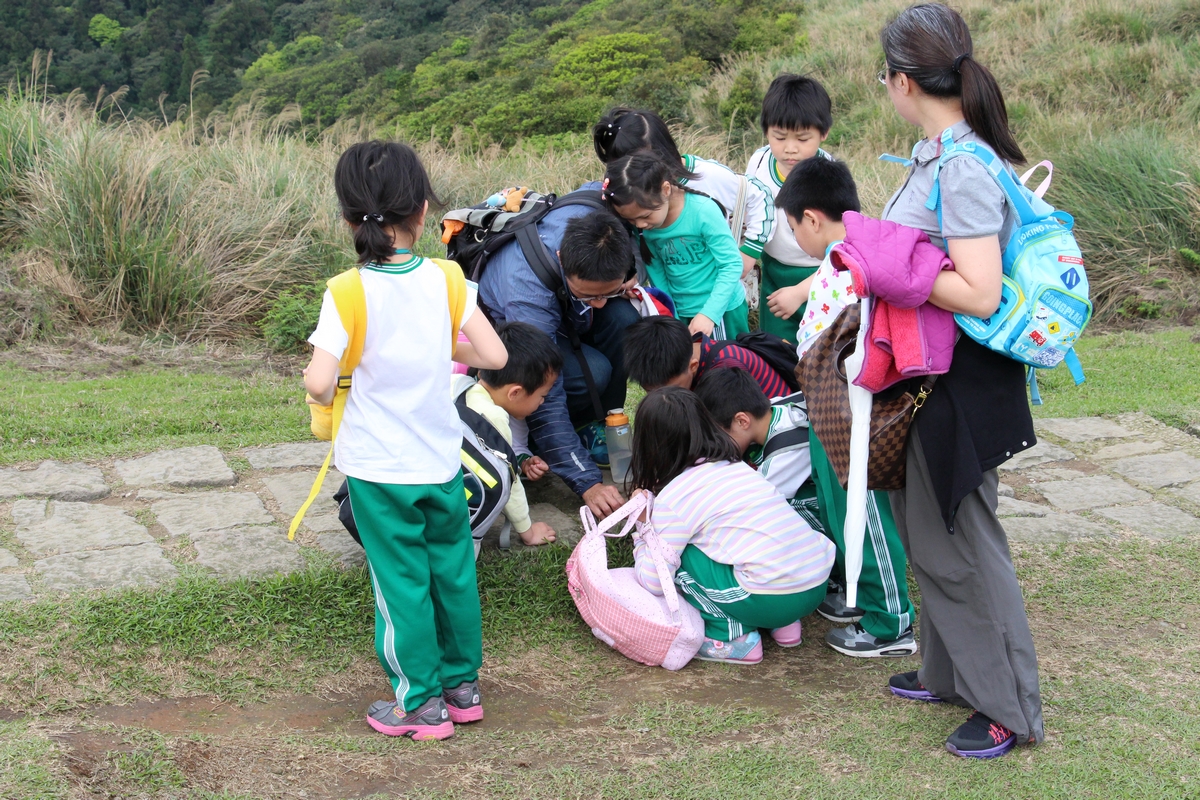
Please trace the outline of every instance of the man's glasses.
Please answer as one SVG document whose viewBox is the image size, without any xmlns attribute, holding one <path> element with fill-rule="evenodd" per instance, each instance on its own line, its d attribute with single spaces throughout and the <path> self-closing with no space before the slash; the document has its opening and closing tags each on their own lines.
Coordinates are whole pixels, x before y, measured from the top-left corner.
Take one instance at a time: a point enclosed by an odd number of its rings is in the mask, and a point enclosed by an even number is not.
<svg viewBox="0 0 1200 800">
<path fill-rule="evenodd" d="M 571 292 L 573 298 L 577 301 L 585 303 L 602 300 L 617 299 L 625 296 L 625 291 L 619 291 L 615 293 L 592 296 L 579 296 Z"/>
</svg>

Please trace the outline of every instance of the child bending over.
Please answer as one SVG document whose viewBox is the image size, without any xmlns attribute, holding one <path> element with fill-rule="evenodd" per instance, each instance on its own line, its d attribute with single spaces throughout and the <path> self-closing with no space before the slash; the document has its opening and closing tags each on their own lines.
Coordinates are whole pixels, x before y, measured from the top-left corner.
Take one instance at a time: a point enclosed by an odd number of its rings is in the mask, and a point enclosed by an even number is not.
<svg viewBox="0 0 1200 800">
<path fill-rule="evenodd" d="M 507 352 L 484 315 L 476 312 L 476 290 L 470 283 L 459 330 L 453 330 L 445 272 L 434 262 L 414 255 L 411 249 L 422 230 L 433 189 L 415 152 L 404 144 L 374 141 L 353 145 L 338 159 L 334 181 L 343 217 L 353 231 L 368 315 L 365 343 L 334 445 L 334 463 L 348 478 L 349 496 L 366 556 L 376 604 L 375 641 L 379 661 L 390 679 L 395 698 L 371 704 L 366 721 L 382 734 L 441 740 L 454 734 L 454 724 L 483 718 L 478 679 L 482 658 L 481 617 L 471 533 L 459 458 L 462 430 L 451 396 L 451 358 L 478 368 L 499 369 L 505 365 Z M 311 341 L 316 350 L 304 373 L 305 387 L 316 403 L 328 405 L 334 398 L 340 359 L 350 340 L 328 290 Z M 470 339 L 453 350 L 460 329 Z"/>
<path fill-rule="evenodd" d="M 678 164 L 671 165 L 651 151 L 639 151 L 608 163 L 601 195 L 617 214 L 639 229 L 652 257 L 645 265 L 653 285 L 667 292 L 674 300 L 679 317 L 684 320 L 691 332 L 731 339 L 748 330 L 748 307 L 740 281 L 743 266 L 738 247 L 718 204 L 711 199 L 686 189 L 680 180 L 697 177 L 691 173 L 682 173 Z"/>
<path fill-rule="evenodd" d="M 842 654 L 855 657 L 904 656 L 918 650 L 913 631 L 914 610 L 907 594 L 907 561 L 886 491 L 867 492 L 867 529 L 863 544 L 863 561 L 858 584 L 857 607 L 847 607 L 844 589 L 836 581 L 818 611 L 830 621 L 851 623 L 848 627 L 832 629 L 825 638 L 828 645 Z M 807 307 L 798 330 L 798 353 L 802 358 L 819 333 L 849 304 L 858 303 L 848 269 L 835 273 L 828 253 L 845 236 L 843 213 L 860 210 L 857 189 L 846 164 L 813 157 L 794 166 L 776 200 L 798 242 L 811 256 L 824 258 L 812 281 Z M 823 527 L 837 545 L 838 557 L 835 576 L 844 576 L 845 539 L 843 534 L 848 499 L 814 430 L 809 431 L 813 474 Z"/>
<path fill-rule="evenodd" d="M 630 482 L 635 489 L 653 494 L 649 517 L 659 535 L 682 595 L 699 611 L 705 623 L 705 639 L 697 658 L 739 664 L 756 664 L 763 658 L 759 628 L 776 629 L 792 626 L 798 641 L 798 622 L 820 604 L 834 556 L 833 544 L 798 517 L 774 486 L 741 460 L 735 443 L 718 426 L 693 393 L 678 387 L 665 387 L 649 393 L 638 407 Z M 639 538 L 634 550 L 637 579 L 650 592 L 663 594 L 656 566 Z"/>
<path fill-rule="evenodd" d="M 509 443 L 513 444 L 512 420 L 524 420 L 541 406 L 562 370 L 563 358 L 560 350 L 551 338 L 529 323 L 511 322 L 500 326 L 496 331 L 508 354 L 508 361 L 504 368 L 479 370 L 478 383 L 466 392 L 466 405 L 485 417 Z M 527 500 L 521 481 L 513 480 L 510 498 L 503 511 L 524 543 L 531 546 L 552 543 L 556 537 L 554 530 L 544 522 L 531 522 Z M 535 466 L 537 476 L 545 473 L 544 466 Z"/>
</svg>

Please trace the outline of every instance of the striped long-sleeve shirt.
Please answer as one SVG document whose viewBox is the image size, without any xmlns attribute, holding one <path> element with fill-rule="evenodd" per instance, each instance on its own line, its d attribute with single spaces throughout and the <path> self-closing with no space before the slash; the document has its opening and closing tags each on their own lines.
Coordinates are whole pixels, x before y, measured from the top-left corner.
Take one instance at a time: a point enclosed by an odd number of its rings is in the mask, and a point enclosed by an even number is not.
<svg viewBox="0 0 1200 800">
<path fill-rule="evenodd" d="M 739 585 L 753 594 L 788 594 L 806 590 L 826 581 L 835 558 L 835 547 L 829 539 L 814 531 L 791 507 L 772 484 L 743 462 L 704 463 L 686 470 L 667 485 L 653 501 L 651 518 L 673 572 L 679 567 L 682 550 L 691 543 L 716 562 L 731 565 Z M 640 584 L 657 595 L 664 594 L 656 568 L 644 543 L 635 547 L 635 571 Z"/>
<path fill-rule="evenodd" d="M 733 343 L 727 343 L 720 346 L 716 353 L 712 353 L 717 342 L 702 334 L 696 334 L 692 341 L 700 340 L 700 357 L 699 366 L 693 380 L 697 382 L 710 369 L 733 367 L 738 367 L 748 372 L 759 385 L 768 398 L 772 399 L 789 395 L 791 390 L 782 376 L 761 357 L 747 348 Z"/>
</svg>

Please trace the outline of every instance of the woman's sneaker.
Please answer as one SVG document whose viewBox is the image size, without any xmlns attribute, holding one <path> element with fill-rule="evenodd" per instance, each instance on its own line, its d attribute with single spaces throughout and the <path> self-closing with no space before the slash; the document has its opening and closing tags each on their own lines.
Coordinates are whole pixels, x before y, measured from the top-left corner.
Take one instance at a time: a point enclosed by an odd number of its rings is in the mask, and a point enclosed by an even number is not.
<svg viewBox="0 0 1200 800">
<path fill-rule="evenodd" d="M 834 628 L 827 633 L 825 640 L 830 647 L 845 655 L 862 658 L 891 657 L 900 657 L 914 654 L 919 650 L 911 625 L 895 640 L 881 640 L 868 632 L 857 622 L 843 628 Z"/>
<path fill-rule="evenodd" d="M 917 671 L 910 672 L 893 675 L 889 680 L 889 689 L 895 695 L 902 698 L 927 702 L 941 702 L 941 699 L 929 692 L 919 681 Z"/>
<path fill-rule="evenodd" d="M 945 742 L 946 749 L 953 754 L 961 757 L 986 759 L 1002 756 L 1016 745 L 1016 735 L 1010 730 L 978 711 L 974 711 L 971 715 Z"/>
<path fill-rule="evenodd" d="M 458 724 L 480 721 L 484 717 L 478 680 L 464 683 L 453 689 L 442 694 L 452 722 Z"/>
<path fill-rule="evenodd" d="M 377 701 L 368 708 L 367 722 L 376 731 L 391 736 L 408 736 L 415 740 L 446 739 L 454 735 L 454 727 L 444 700 L 439 696 L 430 699 L 417 709 L 412 712 L 405 714 L 395 701 Z"/>
<path fill-rule="evenodd" d="M 770 632 L 772 638 L 779 647 L 788 648 L 799 646 L 802 642 L 802 625 L 799 620 L 789 625 L 773 629 Z"/>
<path fill-rule="evenodd" d="M 749 665 L 761 662 L 763 654 L 761 636 L 757 631 L 753 631 L 731 641 L 724 642 L 706 638 L 699 651 L 696 658 L 700 660 Z"/>
</svg>

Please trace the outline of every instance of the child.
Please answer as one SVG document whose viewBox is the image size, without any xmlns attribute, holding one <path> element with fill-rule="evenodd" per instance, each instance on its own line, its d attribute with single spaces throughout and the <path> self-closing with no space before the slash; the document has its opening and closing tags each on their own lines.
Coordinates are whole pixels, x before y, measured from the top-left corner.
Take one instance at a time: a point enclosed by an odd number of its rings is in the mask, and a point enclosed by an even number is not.
<svg viewBox="0 0 1200 800">
<path fill-rule="evenodd" d="M 721 163 L 689 154 L 681 154 L 666 123 L 657 113 L 647 110 L 616 107 L 605 114 L 593 128 L 593 144 L 598 157 L 604 165 L 640 150 L 650 150 L 674 168 L 673 172 L 681 185 L 705 194 L 718 201 L 725 210 L 728 226 L 736 215 L 739 195 L 745 212 L 741 230 L 733 231 L 743 264 L 743 277 L 753 268 L 769 238 L 774 211 L 771 202 L 772 195 L 758 179 L 743 176 Z"/>
<path fill-rule="evenodd" d="M 484 369 L 479 371 L 478 383 L 466 391 L 466 405 L 483 416 L 509 441 L 513 444 L 512 420 L 524 420 L 541 406 L 561 372 L 563 365 L 562 353 L 552 339 L 529 323 L 511 322 L 500 326 L 496 331 L 508 354 L 508 363 L 500 370 Z M 550 543 L 557 539 L 554 530 L 544 522 L 531 522 L 524 489 L 519 479 L 513 482 L 509 500 L 505 507 L 505 515 L 526 545 L 533 546 Z M 533 473 L 540 477 L 545 471 L 544 466 L 534 464 Z"/>
<path fill-rule="evenodd" d="M 672 386 L 650 392 L 638 407 L 630 482 L 635 489 L 654 493 L 649 515 L 675 573 L 674 581 L 688 602 L 698 609 L 705 623 L 705 638 L 698 659 L 751 665 L 762 660 L 762 644 L 757 628 L 791 628 L 798 645 L 798 620 L 811 613 L 821 601 L 834 556 L 832 543 L 798 517 L 774 486 L 741 460 L 736 447 L 691 392 Z M 636 539 L 634 551 L 637 580 L 650 591 L 662 595 L 659 574 L 641 539 Z"/>
<path fill-rule="evenodd" d="M 739 333 L 748 331 L 748 307 L 740 281 L 743 266 L 737 246 L 718 205 L 712 199 L 687 191 L 680 182 L 679 171 L 650 151 L 640 151 L 609 163 L 601 195 L 616 213 L 639 229 L 651 255 L 646 267 L 653 285 L 667 292 L 675 302 L 677 313 L 693 333 L 732 339 Z"/>
<path fill-rule="evenodd" d="M 454 734 L 453 723 L 483 719 L 477 676 L 482 660 L 481 619 L 472 541 L 460 466 L 461 426 L 450 393 L 452 344 L 460 331 L 452 330 L 445 273 L 430 260 L 413 255 L 411 248 L 421 233 L 432 192 L 429 179 L 415 152 L 404 144 L 374 141 L 353 145 L 338 159 L 334 181 L 343 216 L 353 232 L 369 319 L 361 361 L 355 370 L 334 449 L 336 467 L 348 476 L 349 497 L 365 551 L 376 603 L 376 651 L 395 693 L 394 699 L 371 704 L 366 721 L 383 734 L 442 740 Z M 330 293 L 325 293 L 317 329 L 309 339 L 315 349 L 304 382 L 315 402 L 329 405 L 336 391 L 340 358 L 349 340 Z M 476 312 L 475 288 L 469 283 L 461 327 L 470 342 L 458 344 L 454 359 L 478 368 L 499 369 L 506 364 L 506 351 L 484 315 Z"/>
<path fill-rule="evenodd" d="M 841 584 L 834 584 L 818 612 L 832 621 L 852 623 L 848 627 L 831 629 L 825 642 L 838 652 L 855 657 L 903 656 L 917 652 L 912 624 L 915 613 L 907 593 L 907 563 L 886 492 L 867 492 L 867 533 L 863 542 L 863 558 L 856 607 L 848 607 Z M 808 304 L 798 331 L 798 354 L 802 357 L 818 335 L 848 304 L 857 303 L 848 270 L 834 272 L 828 253 L 845 235 L 843 213 L 860 209 L 856 186 L 847 165 L 815 156 L 795 165 L 776 199 L 797 241 L 810 256 L 824 258 L 812 281 Z M 823 527 L 837 545 L 838 558 L 835 575 L 844 575 L 845 544 L 844 533 L 848 494 L 841 485 L 814 430 L 809 430 L 813 475 Z"/>
<path fill-rule="evenodd" d="M 702 334 L 693 335 L 680 320 L 659 316 L 639 320 L 625 330 L 624 361 L 628 376 L 648 390 L 670 385 L 688 389 L 709 370 L 734 366 L 744 369 L 752 375 L 768 397 L 782 397 L 791 392 L 782 376 L 757 354 L 738 344 L 725 344 L 714 354 L 715 342 Z"/>
<path fill-rule="evenodd" d="M 771 192 L 771 204 L 794 165 L 815 155 L 830 158 L 820 147 L 832 127 L 831 101 L 823 86 L 811 78 L 783 73 L 771 83 L 764 97 L 760 122 L 769 143 L 751 155 L 746 174 L 757 180 Z M 821 259 L 809 256 L 795 241 L 789 228 L 772 212 L 771 232 L 762 257 L 761 308 L 760 328 L 790 341 L 795 342 L 799 316 L 803 311 L 812 276 Z"/>
</svg>

